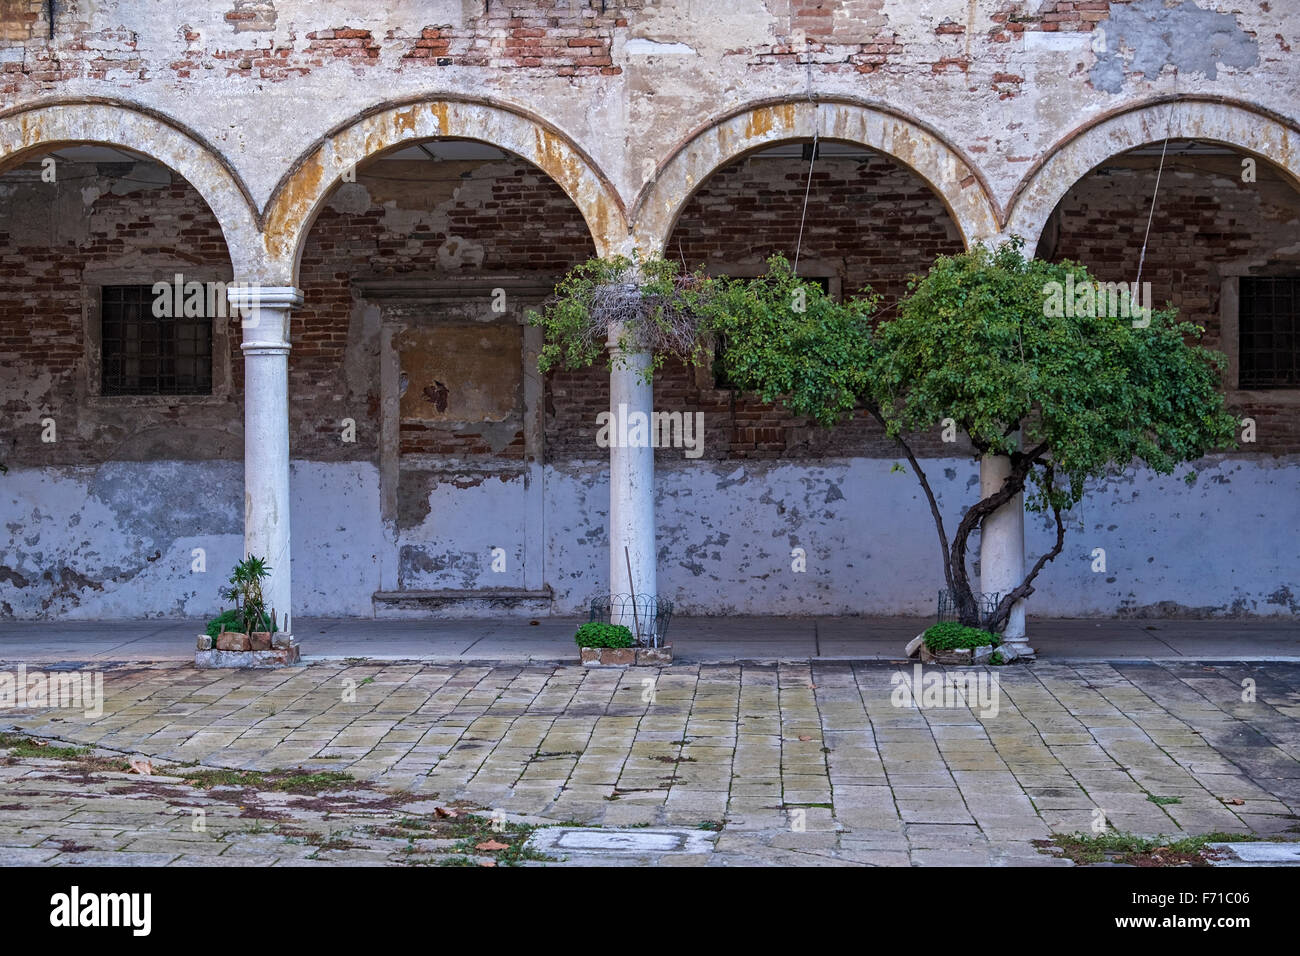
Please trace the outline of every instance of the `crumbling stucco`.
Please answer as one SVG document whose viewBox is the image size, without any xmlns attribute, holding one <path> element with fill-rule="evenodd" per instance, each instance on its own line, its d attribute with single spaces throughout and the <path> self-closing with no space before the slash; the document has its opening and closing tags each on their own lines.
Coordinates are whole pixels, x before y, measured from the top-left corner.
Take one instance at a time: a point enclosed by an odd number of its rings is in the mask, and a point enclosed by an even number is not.
<svg viewBox="0 0 1300 956">
<path fill-rule="evenodd" d="M 1109 93 L 1120 93 L 1127 73 L 1141 74 L 1149 79 L 1157 78 L 1167 66 L 1181 74 L 1200 74 L 1215 80 L 1221 65 L 1243 70 L 1259 64 L 1258 40 L 1244 31 L 1232 13 L 1220 13 L 1188 0 L 1171 7 L 1162 0 L 1138 0 L 1132 4 L 1112 6 L 1109 18 L 1098 24 L 1097 60 L 1090 74 L 1093 85 Z"/>
</svg>

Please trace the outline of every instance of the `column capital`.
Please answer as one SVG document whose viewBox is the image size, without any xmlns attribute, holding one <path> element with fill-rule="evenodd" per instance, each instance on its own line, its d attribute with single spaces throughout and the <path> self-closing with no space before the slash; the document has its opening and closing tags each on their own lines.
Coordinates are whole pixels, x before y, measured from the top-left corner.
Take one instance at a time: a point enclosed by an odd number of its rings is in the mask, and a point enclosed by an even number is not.
<svg viewBox="0 0 1300 956">
<path fill-rule="evenodd" d="M 277 309 L 290 309 L 303 305 L 304 293 L 298 288 L 291 286 L 262 286 L 240 283 L 232 283 L 227 289 L 227 297 L 230 304 L 238 309 L 254 309 L 258 308 Z"/>
<path fill-rule="evenodd" d="M 259 286 L 243 283 L 233 283 L 226 289 L 233 315 L 240 318 L 244 337 L 241 348 L 245 355 L 286 355 L 290 352 L 289 333 L 289 314 L 292 309 L 302 305 L 304 297 L 300 289 L 290 286 Z"/>
<path fill-rule="evenodd" d="M 254 355 L 273 355 L 278 354 L 289 355 L 292 346 L 287 341 L 259 340 L 243 341 L 240 347 L 245 356 Z"/>
</svg>

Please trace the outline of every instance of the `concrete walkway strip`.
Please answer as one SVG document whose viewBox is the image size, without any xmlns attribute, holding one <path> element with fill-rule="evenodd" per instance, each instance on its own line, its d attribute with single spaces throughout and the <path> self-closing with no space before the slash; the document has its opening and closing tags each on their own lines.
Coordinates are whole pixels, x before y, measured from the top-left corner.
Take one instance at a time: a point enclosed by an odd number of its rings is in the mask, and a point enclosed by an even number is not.
<svg viewBox="0 0 1300 956">
<path fill-rule="evenodd" d="M 573 636 L 581 618 L 480 619 L 476 620 L 298 619 L 294 631 L 307 659 L 450 662 L 489 661 L 500 663 L 571 662 L 578 658 Z M 1300 661 L 1300 625 L 1292 620 L 1174 620 L 1112 619 L 1104 620 L 1030 620 L 1031 639 L 1042 659 L 1062 661 L 1179 660 Z M 764 618 L 756 617 L 695 618 L 675 617 L 669 635 L 677 661 L 719 664 L 738 661 L 840 661 L 899 660 L 907 642 L 932 622 L 929 618 L 875 617 Z M 11 661 L 129 661 L 138 663 L 193 660 L 194 640 L 204 621 L 152 621 L 130 622 L 0 622 L 0 659 Z"/>
<path fill-rule="evenodd" d="M 1211 862 L 1217 866 L 1300 866 L 1300 842 L 1245 842 L 1243 843 L 1215 843 L 1207 844 L 1208 849 L 1222 852 L 1225 856 Z"/>
</svg>

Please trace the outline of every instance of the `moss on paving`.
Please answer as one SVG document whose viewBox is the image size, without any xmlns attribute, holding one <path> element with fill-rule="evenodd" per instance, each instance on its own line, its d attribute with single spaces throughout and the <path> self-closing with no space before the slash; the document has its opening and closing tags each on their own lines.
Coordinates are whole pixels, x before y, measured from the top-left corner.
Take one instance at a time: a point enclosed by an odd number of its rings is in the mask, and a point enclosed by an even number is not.
<svg viewBox="0 0 1300 956">
<path fill-rule="evenodd" d="M 82 747 L 64 747 L 52 746 L 46 741 L 19 734 L 0 732 L 0 749 L 8 750 L 11 757 L 32 757 L 65 760 L 78 760 L 91 754 L 90 748 Z"/>
<path fill-rule="evenodd" d="M 285 770 L 259 771 L 205 768 L 186 772 L 183 776 L 187 784 L 200 789 L 208 789 L 221 786 L 250 787 L 261 790 L 286 792 L 298 794 L 316 794 L 326 791 L 357 786 L 357 782 L 350 774 L 334 771 L 322 771 L 318 772 Z"/>
<path fill-rule="evenodd" d="M 1263 838 L 1253 834 L 1216 832 L 1176 839 L 1160 836 L 1149 838 L 1125 832 L 1115 832 L 1093 835 L 1077 833 L 1056 834 L 1049 840 L 1035 840 L 1033 844 L 1043 851 L 1057 850 L 1077 864 L 1116 863 L 1143 867 L 1188 865 L 1208 866 L 1215 857 L 1212 850 L 1207 850 L 1207 843 L 1256 842 Z"/>
</svg>

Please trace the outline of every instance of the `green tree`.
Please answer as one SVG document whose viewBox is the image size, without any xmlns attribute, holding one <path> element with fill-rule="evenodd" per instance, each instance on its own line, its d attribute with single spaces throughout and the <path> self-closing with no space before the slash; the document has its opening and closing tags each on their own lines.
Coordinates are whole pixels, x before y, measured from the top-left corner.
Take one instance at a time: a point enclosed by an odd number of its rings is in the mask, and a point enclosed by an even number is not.
<svg viewBox="0 0 1300 956">
<path fill-rule="evenodd" d="M 839 305 L 807 287 L 806 310 L 799 312 L 784 297 L 800 284 L 781 259 L 771 260 L 769 275 L 757 280 L 717 280 L 706 292 L 710 328 L 726 336 L 725 369 L 735 383 L 829 426 L 862 403 L 900 445 L 926 495 L 941 547 L 945 578 L 962 624 L 1001 631 L 1015 603 L 1033 594 L 1033 579 L 1064 547 L 1063 513 L 1083 498 L 1086 482 L 1142 461 L 1160 474 L 1232 443 L 1235 424 L 1218 389 L 1223 357 L 1195 343 L 1204 329 L 1178 320 L 1174 310 L 1155 311 L 1138 321 L 1085 314 L 1059 315 L 1049 306 L 1052 283 L 1079 288 L 1094 281 L 1080 264 L 1024 259 L 1019 239 L 992 250 L 982 246 L 957 256 L 939 258 L 925 277 L 913 281 L 896 314 L 869 331 L 869 314 L 876 300 L 868 296 Z M 1023 491 L 1030 510 L 1052 513 L 1057 538 L 987 618 L 981 619 L 966 564 L 970 536 L 991 515 Z M 1006 455 L 1011 470 L 1000 488 L 966 508 L 950 540 L 938 502 L 910 443 L 946 419 L 963 431 L 977 455 Z"/>
<path fill-rule="evenodd" d="M 725 344 L 721 362 L 730 380 L 743 389 L 758 392 L 765 402 L 781 401 L 790 411 L 829 426 L 852 413 L 868 390 L 872 356 L 871 317 L 878 300 L 871 292 L 840 303 L 824 294 L 818 285 L 799 278 L 783 256 L 770 257 L 766 275 L 751 279 L 712 278 L 703 281 L 694 294 L 703 334 Z"/>
<path fill-rule="evenodd" d="M 875 360 L 869 376 L 872 398 L 889 434 L 907 449 L 906 436 L 930 430 L 950 418 L 979 455 L 1006 455 L 1011 468 L 1001 487 L 966 509 L 949 544 L 941 515 L 915 456 L 908 454 L 928 497 L 943 551 L 945 576 L 962 623 L 1001 631 L 1015 603 L 1033 594 L 1033 579 L 1063 548 L 1065 529 L 1061 514 L 1083 499 L 1087 482 L 1141 461 L 1162 475 L 1232 442 L 1235 423 L 1218 389 L 1223 357 L 1197 344 L 1204 329 L 1179 320 L 1173 308 L 1138 315 L 1137 303 L 1120 296 L 1118 316 L 1108 307 L 1055 309 L 1065 288 L 1091 293 L 1098 286 L 1082 265 L 1023 258 L 1019 239 L 991 250 L 981 245 L 962 255 L 939 258 L 924 279 L 914 282 L 896 317 L 877 328 Z M 1051 513 L 1057 533 L 1052 547 L 1028 568 L 1020 584 L 1001 597 L 989 620 L 980 621 L 966 565 L 969 537 L 988 517 L 1023 491 L 1029 510 Z"/>
</svg>

